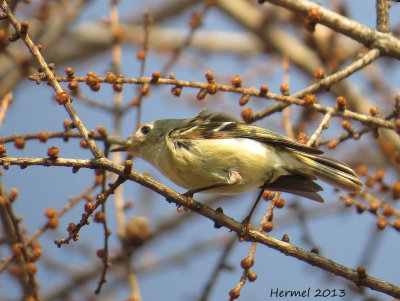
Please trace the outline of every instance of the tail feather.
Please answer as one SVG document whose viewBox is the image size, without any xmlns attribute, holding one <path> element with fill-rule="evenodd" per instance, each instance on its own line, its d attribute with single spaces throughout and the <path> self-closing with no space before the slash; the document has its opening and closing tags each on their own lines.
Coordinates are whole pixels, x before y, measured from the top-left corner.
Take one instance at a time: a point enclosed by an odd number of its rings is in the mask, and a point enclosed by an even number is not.
<svg viewBox="0 0 400 301">
<path fill-rule="evenodd" d="M 333 159 L 321 156 L 309 154 L 293 150 L 293 154 L 297 157 L 297 159 L 307 165 L 312 170 L 311 174 L 332 185 L 340 189 L 345 190 L 349 192 L 359 192 L 363 185 L 353 170 L 344 163 Z"/>
<path fill-rule="evenodd" d="M 273 182 L 268 184 L 266 188 L 273 191 L 278 191 L 285 192 L 297 195 L 319 202 L 324 202 L 323 198 L 316 192 L 323 190 L 322 187 L 313 181 L 317 179 L 314 177 L 299 175 L 286 175 L 280 177 Z"/>
</svg>

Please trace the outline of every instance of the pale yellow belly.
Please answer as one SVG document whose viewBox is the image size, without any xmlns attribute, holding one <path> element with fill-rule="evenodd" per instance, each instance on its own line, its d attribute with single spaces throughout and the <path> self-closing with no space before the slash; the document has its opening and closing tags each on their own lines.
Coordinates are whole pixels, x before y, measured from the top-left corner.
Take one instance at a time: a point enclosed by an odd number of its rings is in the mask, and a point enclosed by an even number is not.
<svg viewBox="0 0 400 301">
<path fill-rule="evenodd" d="M 252 140 L 242 138 L 240 139 L 215 139 L 193 140 L 188 150 L 184 148 L 172 148 L 176 156 L 169 156 L 167 160 L 163 160 L 157 163 L 158 169 L 169 178 L 178 185 L 187 189 L 195 189 L 209 186 L 220 183 L 227 183 L 230 170 L 235 170 L 240 174 L 242 181 L 238 184 L 217 188 L 204 192 L 228 194 L 237 193 L 253 190 L 263 185 L 266 180 L 275 180 L 278 176 L 282 174 L 281 169 L 280 159 L 274 152 L 272 147 L 266 145 Z"/>
</svg>

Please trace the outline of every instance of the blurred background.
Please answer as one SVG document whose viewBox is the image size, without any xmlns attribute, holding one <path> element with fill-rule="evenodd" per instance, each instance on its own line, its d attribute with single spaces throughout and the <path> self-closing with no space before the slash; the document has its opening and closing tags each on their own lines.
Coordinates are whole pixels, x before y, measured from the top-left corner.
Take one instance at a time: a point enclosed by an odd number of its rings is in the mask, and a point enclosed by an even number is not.
<svg viewBox="0 0 400 301">
<path fill-rule="evenodd" d="M 314 32 L 307 27 L 307 18 L 277 6 L 242 0 L 208 1 L 189 0 L 147 1 L 64 1 L 27 1 L 9 2 L 19 21 L 28 20 L 30 37 L 38 44 L 47 63 L 54 63 L 57 75 L 65 77 L 65 69 L 70 66 L 78 77 L 86 77 L 90 71 L 104 78 L 109 71 L 127 78 L 150 77 L 155 70 L 168 79 L 172 72 L 176 79 L 195 82 L 206 82 L 205 73 L 210 70 L 219 84 L 231 85 L 232 78 L 239 75 L 245 88 L 267 84 L 271 93 L 281 94 L 281 84 L 287 84 L 291 95 L 314 84 L 316 71 L 322 67 L 327 76 L 345 68 L 366 52 L 365 46 L 320 24 L 316 24 Z M 14 187 L 19 195 L 12 204 L 15 215 L 21 217 L 20 226 L 27 240 L 50 221 L 52 207 L 58 212 L 68 206 L 53 228 L 44 230 L 34 241 L 40 243 L 41 257 L 36 261 L 38 289 L 42 300 L 229 300 L 229 291 L 237 286 L 243 273 L 240 262 L 249 255 L 251 243 L 238 241 L 226 228 L 215 229 L 212 221 L 191 212 L 180 211 L 163 197 L 133 182 L 127 181 L 117 194 L 125 208 L 120 209 L 112 196 L 106 203 L 106 220 L 111 233 L 108 243 L 111 264 L 100 294 L 94 294 L 103 269 L 98 250 L 104 248 L 104 224 L 93 222 L 80 231 L 78 240 L 58 248 L 53 241 L 68 236 L 67 225 L 79 222 L 86 202 L 102 191 L 100 185 L 93 186 L 97 178 L 93 170 L 82 169 L 75 173 L 68 167 L 12 166 L 1 175 L 2 194 L 9 195 Z M 333 148 L 331 143 L 347 132 L 342 126 L 343 118 L 333 117 L 319 138 L 320 147 L 326 155 L 345 162 L 362 173 L 361 179 L 368 182 L 364 195 L 344 200 L 346 194 L 322 183 L 324 204 L 282 193 L 286 205 L 280 209 L 274 208 L 272 236 L 280 240 L 287 233 L 291 243 L 307 250 L 317 246 L 322 256 L 353 269 L 363 265 L 370 275 L 397 285 L 400 267 L 397 257 L 400 244 L 394 224 L 399 214 L 395 195 L 399 166 L 395 159 L 399 148 L 398 135 L 393 131 L 381 130 L 378 139 L 371 130 L 357 139 L 346 139 Z M 121 92 L 116 92 L 110 84 L 102 83 L 98 92 L 80 82 L 78 91 L 69 90 L 67 81 L 62 86 L 74 97 L 73 105 L 88 131 L 103 125 L 110 134 L 125 138 L 134 132 L 139 124 L 165 118 L 190 118 L 206 107 L 241 118 L 242 110 L 250 108 L 253 113 L 274 105 L 276 100 L 253 97 L 243 107 L 239 103 L 241 94 L 221 92 L 198 99 L 199 88 L 184 87 L 177 98 L 169 85 L 150 85 L 148 93 L 140 93 L 142 85 L 124 84 Z M 66 110 L 55 102 L 53 89 L 44 82 L 38 84 L 27 77 L 38 72 L 38 65 L 21 40 L 11 43 L 3 38 L 0 43 L 0 84 L 1 110 L 6 113 L 1 125 L 1 139 L 14 135 L 64 132 L 65 119 L 70 120 Z M 344 289 L 347 295 L 341 300 L 390 300 L 390 296 L 367 289 L 357 288 L 353 283 L 260 244 L 255 251 L 255 263 L 251 270 L 258 274 L 257 281 L 245 283 L 240 293 L 242 300 L 271 300 L 271 290 Z M 348 109 L 368 115 L 371 107 L 378 107 L 382 119 L 393 111 L 400 76 L 398 60 L 388 57 L 383 57 L 317 95 L 317 103 L 334 108 L 338 96 L 346 97 Z M 0 230 L 0 300 L 28 300 L 29 292 L 18 260 L 12 258 L 14 245 L 5 225 L 6 214 L 2 212 Z M 324 114 L 293 105 L 286 109 L 257 120 L 254 124 L 297 138 L 300 132 L 310 137 L 321 122 Z M 47 148 L 57 146 L 62 158 L 89 159 L 93 156 L 82 144 L 79 138 L 49 138 L 45 144 L 37 138 L 27 139 L 23 149 L 17 148 L 16 136 L 4 143 L 9 157 L 47 157 Z M 372 29 L 376 28 L 376 0 L 325 0 L 318 3 Z M 230 197 L 197 194 L 194 198 L 215 208 L 222 207 L 226 215 L 240 221 L 247 215 L 259 191 Z M 180 192 L 184 192 L 143 160 L 134 158 L 134 170 L 149 173 L 155 180 Z M 400 31 L 400 5 L 389 0 L 391 29 L 395 37 Z M 268 207 L 269 202 L 262 202 L 251 220 L 256 229 Z M 124 242 L 117 234 L 143 234 L 143 242 L 129 244 L 129 236 Z M 0 31 L 11 34 L 15 31 L 4 19 L 0 24 Z M 215 280 L 212 275 L 222 256 L 224 260 L 221 272 Z M 355 132 L 365 127 L 359 121 L 349 120 Z M 380 210 L 372 214 L 367 208 L 377 204 Z M 116 161 L 125 159 L 125 153 L 110 158 Z M 12 103 L 5 102 L 11 91 Z M 115 107 L 123 108 L 119 115 Z M 114 180 L 110 173 L 107 182 Z M 211 283 L 210 292 L 205 288 Z M 312 300 L 327 300 L 316 297 Z"/>
</svg>

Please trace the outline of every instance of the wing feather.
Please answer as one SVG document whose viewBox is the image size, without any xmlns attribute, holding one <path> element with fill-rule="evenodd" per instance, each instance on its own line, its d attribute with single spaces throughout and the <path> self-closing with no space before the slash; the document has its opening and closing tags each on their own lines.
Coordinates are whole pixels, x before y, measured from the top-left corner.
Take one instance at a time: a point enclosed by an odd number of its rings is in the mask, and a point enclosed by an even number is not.
<svg viewBox="0 0 400 301">
<path fill-rule="evenodd" d="M 264 143 L 293 149 L 310 154 L 322 154 L 322 151 L 305 145 L 295 141 L 285 136 L 263 128 L 253 125 L 247 124 L 239 120 L 224 113 L 215 113 L 207 110 L 203 110 L 199 114 L 185 122 L 182 127 L 174 130 L 169 134 L 170 137 L 176 139 L 217 139 L 240 138 L 252 139 Z"/>
</svg>

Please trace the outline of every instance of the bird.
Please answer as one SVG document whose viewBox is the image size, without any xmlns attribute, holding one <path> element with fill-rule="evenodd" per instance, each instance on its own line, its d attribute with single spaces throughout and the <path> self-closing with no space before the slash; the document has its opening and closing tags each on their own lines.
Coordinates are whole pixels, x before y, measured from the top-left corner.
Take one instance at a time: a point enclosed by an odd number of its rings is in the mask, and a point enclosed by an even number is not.
<svg viewBox="0 0 400 301">
<path fill-rule="evenodd" d="M 307 198 L 319 202 L 325 202 L 318 192 L 324 189 L 315 181 L 319 179 L 337 188 L 350 192 L 359 192 L 363 185 L 354 171 L 346 164 L 337 160 L 323 156 L 321 150 L 303 144 L 283 135 L 255 125 L 245 123 L 225 113 L 203 110 L 194 117 L 186 119 L 161 119 L 140 126 L 134 134 L 130 136 L 125 144 L 115 148 L 110 151 L 128 151 L 150 163 L 174 183 L 188 190 L 185 194 L 192 197 L 194 193 L 199 192 L 228 195 L 241 193 L 259 189 L 284 192 Z"/>
</svg>

